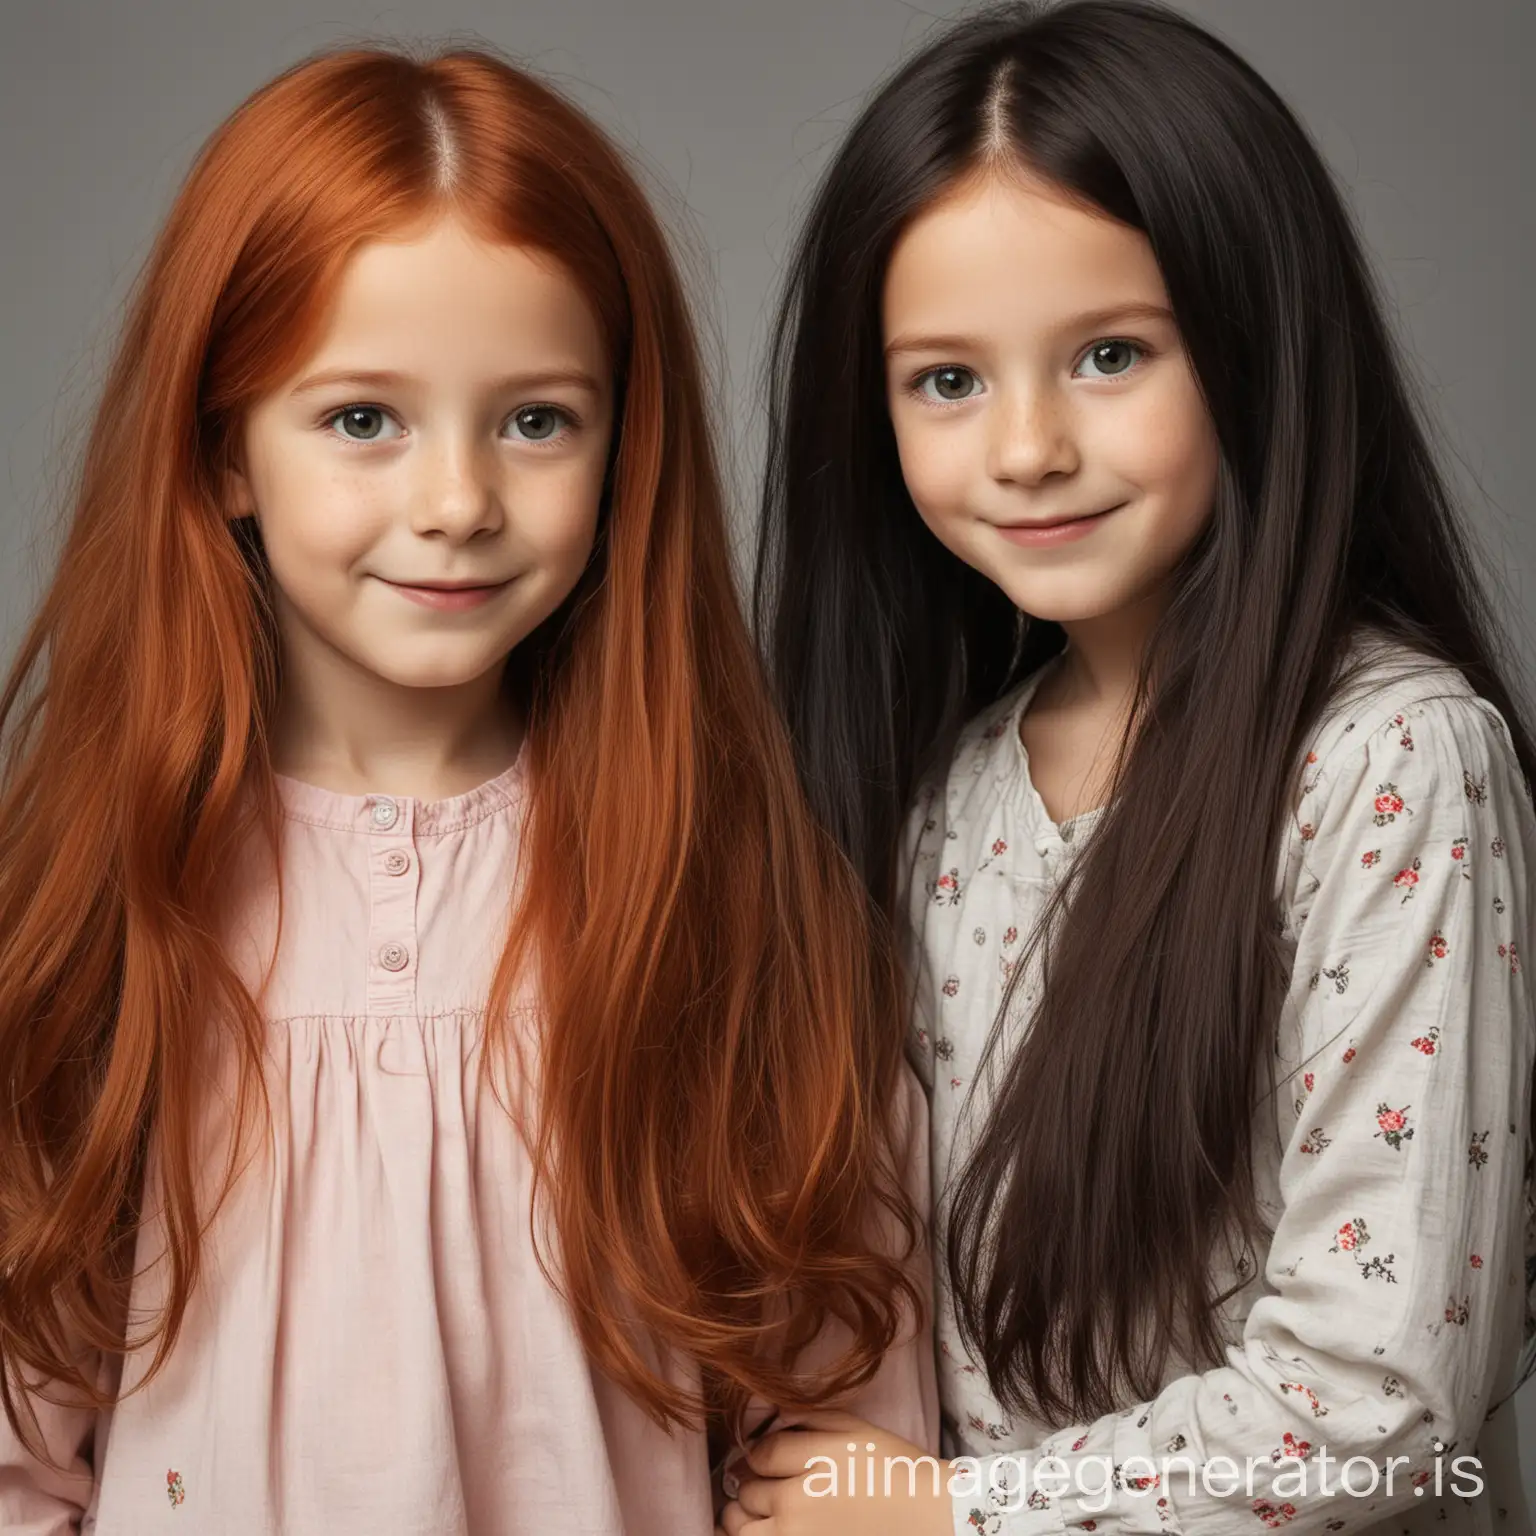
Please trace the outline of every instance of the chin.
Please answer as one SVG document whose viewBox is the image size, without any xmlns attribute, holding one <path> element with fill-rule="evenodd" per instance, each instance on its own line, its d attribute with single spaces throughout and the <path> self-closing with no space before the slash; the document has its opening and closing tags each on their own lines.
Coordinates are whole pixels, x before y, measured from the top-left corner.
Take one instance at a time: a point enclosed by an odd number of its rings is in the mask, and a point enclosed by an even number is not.
<svg viewBox="0 0 1536 1536">
<path fill-rule="evenodd" d="M 1035 582 L 1021 583 L 1016 581 L 998 583 L 1017 608 L 1032 619 L 1066 625 L 1088 622 L 1115 611 L 1120 605 L 1100 594 L 1079 596 Z"/>
<path fill-rule="evenodd" d="M 488 657 L 479 657 L 459 663 L 440 662 L 424 665 L 419 661 L 390 665 L 381 661 L 371 669 L 380 677 L 399 688 L 426 690 L 461 688 L 474 683 L 485 676 L 488 671 L 499 669 L 506 659 L 505 654 Z"/>
</svg>

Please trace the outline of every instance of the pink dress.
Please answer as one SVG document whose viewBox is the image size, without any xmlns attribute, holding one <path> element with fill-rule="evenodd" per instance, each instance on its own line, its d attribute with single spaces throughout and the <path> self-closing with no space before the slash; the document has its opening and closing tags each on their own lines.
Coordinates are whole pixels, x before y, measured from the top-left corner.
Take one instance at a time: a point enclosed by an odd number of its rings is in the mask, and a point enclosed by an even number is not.
<svg viewBox="0 0 1536 1536">
<path fill-rule="evenodd" d="M 36 1404 L 62 1476 L 25 1455 L 0 1414 L 0 1530 L 8 1536 L 159 1536 L 381 1536 L 710 1536 L 713 1526 L 706 1444 L 701 1432 L 665 1434 L 588 1362 L 568 1313 L 536 1264 L 529 1228 L 529 1157 L 504 1108 L 478 1074 L 483 1001 L 507 930 L 523 782 L 518 764 L 466 794 L 439 801 L 343 795 L 285 778 L 283 933 L 262 1005 L 268 1024 L 271 1123 L 206 1238 L 206 1266 L 166 1368 L 104 1415 Z M 899 1345 L 853 1409 L 926 1448 L 937 1448 L 938 1423 L 931 1342 L 926 1332 Z M 235 873 L 245 887 L 227 942 L 254 990 L 272 953 L 276 911 L 273 882 Z M 910 1076 L 902 1116 L 906 1170 L 919 1210 L 928 1210 L 926 1108 Z M 140 1237 L 135 1309 L 160 1295 L 159 1239 L 152 1208 Z M 218 1108 L 208 1116 L 208 1177 L 222 1170 L 228 1116 Z M 125 1392 L 143 1378 L 147 1352 L 130 1352 L 122 1371 Z"/>
</svg>

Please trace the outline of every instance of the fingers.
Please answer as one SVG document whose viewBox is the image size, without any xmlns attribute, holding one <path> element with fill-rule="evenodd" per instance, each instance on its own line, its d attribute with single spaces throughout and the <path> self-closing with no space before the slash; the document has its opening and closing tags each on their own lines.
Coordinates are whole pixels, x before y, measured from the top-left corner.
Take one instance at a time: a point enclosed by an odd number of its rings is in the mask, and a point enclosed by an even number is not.
<svg viewBox="0 0 1536 1536">
<path fill-rule="evenodd" d="M 717 1536 L 748 1536 L 774 1536 L 775 1527 L 772 1519 L 758 1519 L 743 1510 L 739 1502 L 731 1501 L 722 1512 L 722 1524 L 717 1532 Z"/>
<path fill-rule="evenodd" d="M 776 1507 L 779 1495 L 779 1485 L 776 1480 L 760 1478 L 747 1475 L 742 1478 L 738 1494 L 734 1501 L 746 1515 L 760 1519 L 770 1517 L 778 1512 Z"/>
<path fill-rule="evenodd" d="M 752 1471 L 762 1477 L 775 1478 L 803 1477 L 813 1469 L 810 1464 L 817 1458 L 829 1459 L 835 1463 L 847 1456 L 848 1434 L 836 1435 L 813 1430 L 787 1429 L 768 1434 L 750 1450 L 746 1459 Z"/>
</svg>

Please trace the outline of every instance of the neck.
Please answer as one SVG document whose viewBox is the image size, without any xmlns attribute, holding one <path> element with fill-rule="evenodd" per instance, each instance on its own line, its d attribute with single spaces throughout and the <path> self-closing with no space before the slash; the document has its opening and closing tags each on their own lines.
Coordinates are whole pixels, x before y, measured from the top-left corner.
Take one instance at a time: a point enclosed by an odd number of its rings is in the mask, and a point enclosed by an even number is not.
<svg viewBox="0 0 1536 1536">
<path fill-rule="evenodd" d="M 1133 696 L 1146 647 L 1162 606 L 1156 598 L 1150 597 L 1113 613 L 1063 624 L 1068 643 L 1060 668 L 1059 687 L 1083 704 L 1115 708 L 1127 706 Z"/>
<path fill-rule="evenodd" d="M 467 682 L 444 687 L 410 686 L 391 682 L 326 646 L 284 644 L 282 687 L 271 729 L 271 761 L 276 772 L 345 794 L 379 792 L 431 800 L 462 793 L 499 774 L 514 761 L 521 743 L 521 722 L 502 694 L 500 665 Z"/>
</svg>

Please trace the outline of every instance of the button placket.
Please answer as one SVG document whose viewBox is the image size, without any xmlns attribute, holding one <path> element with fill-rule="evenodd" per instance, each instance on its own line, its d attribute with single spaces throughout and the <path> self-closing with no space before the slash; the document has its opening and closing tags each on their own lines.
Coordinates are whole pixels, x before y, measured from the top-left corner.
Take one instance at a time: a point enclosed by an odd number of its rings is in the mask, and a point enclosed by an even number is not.
<svg viewBox="0 0 1536 1536">
<path fill-rule="evenodd" d="M 376 797 L 367 811 L 370 902 L 368 977 L 369 1011 L 389 1014 L 414 1012 L 418 953 L 417 904 L 419 862 L 414 843 L 415 802 L 410 798 Z"/>
</svg>

